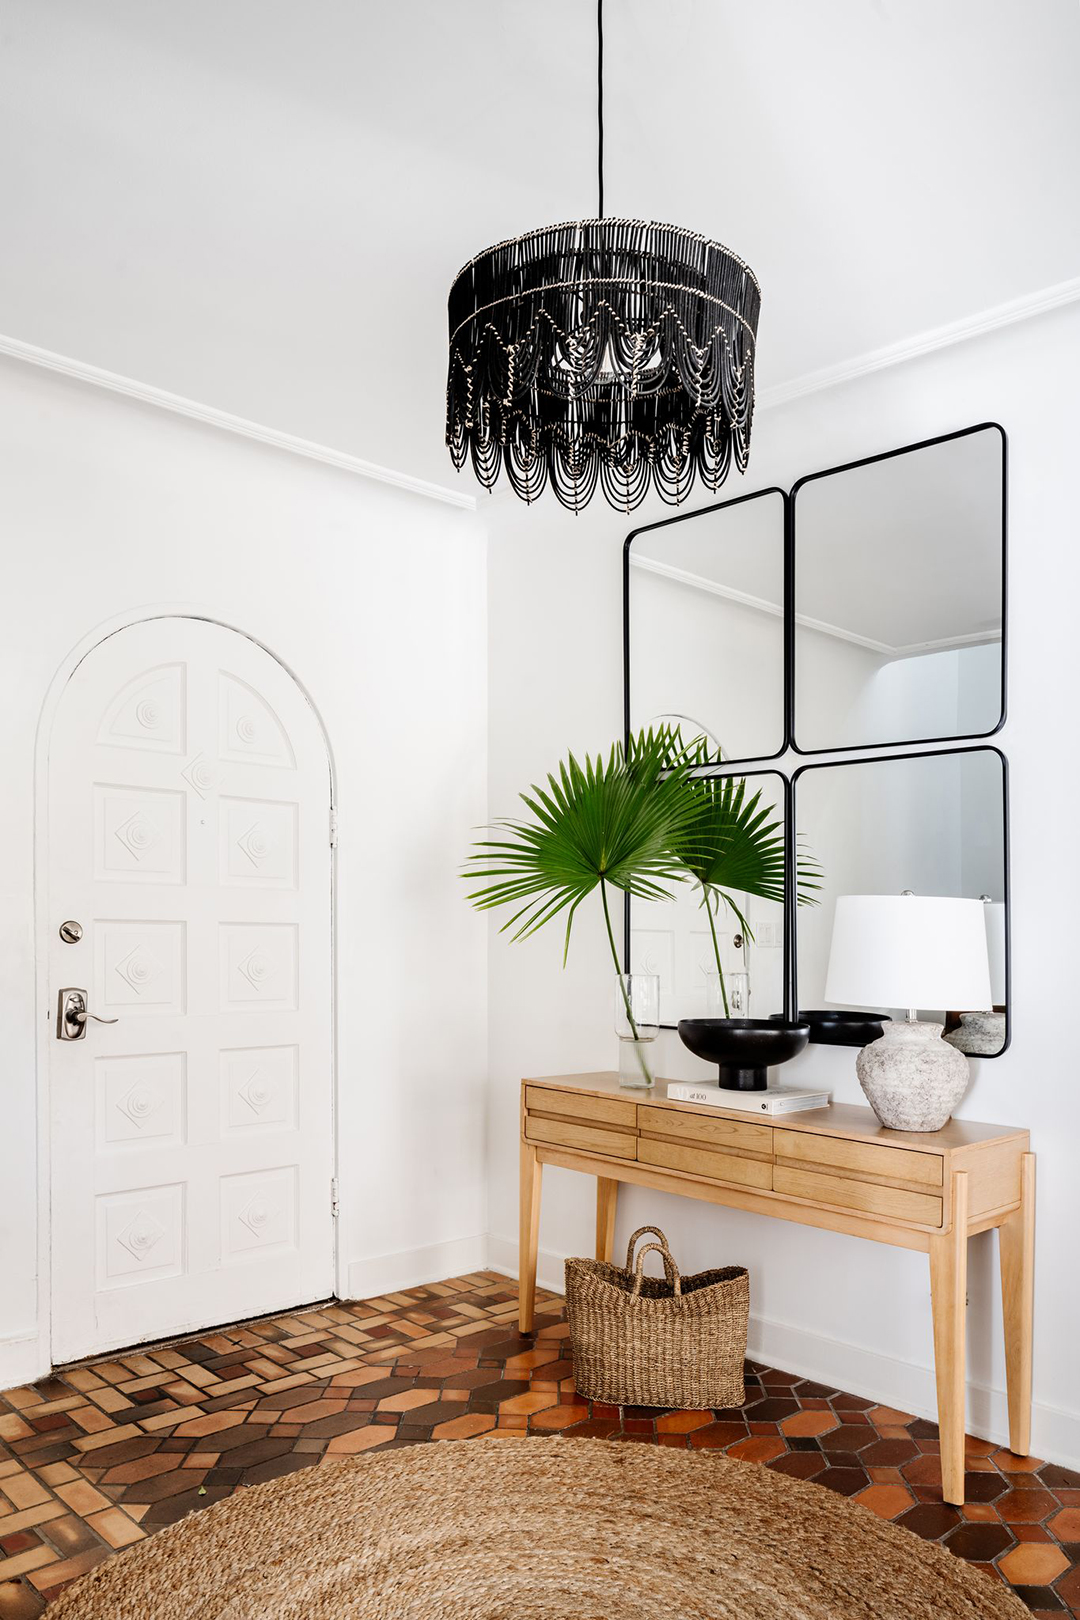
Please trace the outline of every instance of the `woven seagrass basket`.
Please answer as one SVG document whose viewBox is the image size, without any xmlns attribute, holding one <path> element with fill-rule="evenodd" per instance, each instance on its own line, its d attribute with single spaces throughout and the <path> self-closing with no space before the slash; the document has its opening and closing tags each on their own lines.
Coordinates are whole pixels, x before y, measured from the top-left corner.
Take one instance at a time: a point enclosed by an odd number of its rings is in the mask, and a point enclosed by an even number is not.
<svg viewBox="0 0 1080 1620">
<path fill-rule="evenodd" d="M 642 1227 L 629 1239 L 626 1267 L 579 1258 L 566 1259 L 565 1288 L 577 1393 L 589 1399 L 611 1404 L 693 1409 L 739 1406 L 744 1400 L 744 1373 L 749 1311 L 749 1278 L 744 1267 L 727 1267 L 682 1277 L 670 1253 L 665 1235 L 656 1227 Z M 666 1274 L 662 1280 L 643 1276 L 644 1257 L 654 1249 L 662 1255 Z M 661 1240 L 643 1245 L 634 1259 L 635 1244 L 648 1232 Z"/>
</svg>

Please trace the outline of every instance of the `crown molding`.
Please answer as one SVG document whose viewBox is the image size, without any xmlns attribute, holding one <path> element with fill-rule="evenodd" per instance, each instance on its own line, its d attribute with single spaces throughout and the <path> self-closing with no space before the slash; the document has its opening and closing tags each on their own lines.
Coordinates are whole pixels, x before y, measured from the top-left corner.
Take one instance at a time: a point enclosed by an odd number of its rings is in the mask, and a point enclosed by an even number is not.
<svg viewBox="0 0 1080 1620">
<path fill-rule="evenodd" d="M 793 619 L 797 625 L 855 645 L 891 660 L 903 659 L 940 651 L 960 650 L 966 647 L 1001 642 L 1001 630 L 979 631 L 907 644 L 892 644 L 865 636 L 839 625 L 796 612 Z M 755 611 L 775 617 L 783 617 L 783 605 L 750 594 L 710 578 L 642 554 L 638 555 L 630 548 L 629 568 L 656 574 L 691 588 L 726 599 Z"/>
<path fill-rule="evenodd" d="M 953 322 L 800 376 L 760 392 L 755 405 L 758 410 L 772 409 L 809 394 L 835 386 L 1030 318 L 1080 300 L 1080 277 L 1075 277 Z"/>
<path fill-rule="evenodd" d="M 222 430 L 465 510 L 477 510 L 478 502 L 475 494 L 427 481 L 270 427 L 0 333 L 0 354 L 100 387 Z M 1080 276 L 956 321 L 760 391 L 755 405 L 758 411 L 773 409 L 812 393 L 824 390 L 1080 300 Z"/>
<path fill-rule="evenodd" d="M 58 373 L 263 444 L 402 489 L 422 497 L 467 510 L 477 510 L 477 500 L 473 494 L 430 482 L 273 428 L 55 352 L 0 334 L 0 354 Z"/>
</svg>

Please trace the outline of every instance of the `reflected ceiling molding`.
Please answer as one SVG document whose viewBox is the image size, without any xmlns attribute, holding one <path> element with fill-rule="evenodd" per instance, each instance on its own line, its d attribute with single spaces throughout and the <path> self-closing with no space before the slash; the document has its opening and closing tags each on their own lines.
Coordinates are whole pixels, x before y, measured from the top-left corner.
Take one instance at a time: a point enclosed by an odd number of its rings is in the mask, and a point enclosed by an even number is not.
<svg viewBox="0 0 1080 1620">
<path fill-rule="evenodd" d="M 629 563 L 631 568 L 657 574 L 694 588 L 713 594 L 774 616 L 783 617 L 783 604 L 763 599 L 695 573 L 638 553 L 631 547 L 629 553 Z"/>
<path fill-rule="evenodd" d="M 755 408 L 759 411 L 780 406 L 810 393 L 826 389 L 1018 322 L 1080 300 L 1080 280 L 1079 276 L 1022 296 L 978 313 L 862 354 L 759 391 Z"/>
<path fill-rule="evenodd" d="M 212 407 L 70 357 L 0 334 L 0 354 L 58 373 L 263 444 L 399 488 L 431 500 L 473 511 L 477 509 L 476 495 L 424 480 Z"/>
<path fill-rule="evenodd" d="M 1000 630 L 979 631 L 933 640 L 897 645 L 860 635 L 837 625 L 801 614 L 794 615 L 796 625 L 851 643 L 891 659 L 900 659 L 939 651 L 956 650 L 962 647 L 999 643 L 1002 638 Z M 783 617 L 783 606 L 741 591 L 701 575 L 634 552 L 631 547 L 628 560 L 631 568 L 663 576 L 688 587 L 712 594 L 775 617 Z"/>
</svg>

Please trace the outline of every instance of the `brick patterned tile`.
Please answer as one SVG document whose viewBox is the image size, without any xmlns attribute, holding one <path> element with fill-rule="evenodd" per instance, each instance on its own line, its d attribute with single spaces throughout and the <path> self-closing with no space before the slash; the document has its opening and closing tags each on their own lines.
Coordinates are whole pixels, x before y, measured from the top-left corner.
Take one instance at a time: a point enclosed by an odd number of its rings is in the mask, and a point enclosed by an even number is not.
<svg viewBox="0 0 1080 1620">
<path fill-rule="evenodd" d="M 552 1432 L 720 1451 L 823 1485 L 1010 1582 L 1034 1616 L 1080 1614 L 1080 1473 L 967 1437 L 964 1509 L 941 1503 L 938 1427 L 931 1421 L 794 1375 L 748 1362 L 746 1405 L 736 1409 L 683 1411 L 590 1404 L 577 1394 L 561 1299 L 540 1290 L 535 1334 L 517 1334 L 515 1287 L 493 1273 L 474 1273 L 367 1301 L 341 1302 L 216 1331 L 170 1345 L 124 1353 L 0 1395 L 0 1620 L 35 1620 L 63 1587 L 109 1554 L 248 1485 L 379 1448 L 488 1434 L 511 1440 Z"/>
</svg>

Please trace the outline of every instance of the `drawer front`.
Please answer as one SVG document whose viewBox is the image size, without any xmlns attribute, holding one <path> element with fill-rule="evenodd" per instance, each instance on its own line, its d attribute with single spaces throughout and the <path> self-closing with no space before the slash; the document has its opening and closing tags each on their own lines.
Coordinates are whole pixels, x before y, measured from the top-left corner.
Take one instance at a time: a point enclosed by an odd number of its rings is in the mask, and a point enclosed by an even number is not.
<svg viewBox="0 0 1080 1620">
<path fill-rule="evenodd" d="M 770 1163 L 688 1145 L 682 1142 L 640 1138 L 638 1142 L 638 1162 L 679 1171 L 708 1180 L 766 1190 L 771 1186 L 772 1167 Z"/>
<path fill-rule="evenodd" d="M 772 1151 L 772 1127 L 694 1114 L 684 1110 L 638 1104 L 638 1124 L 640 1131 L 673 1137 L 711 1147 L 730 1148 L 767 1155 Z"/>
<path fill-rule="evenodd" d="M 816 1205 L 830 1205 L 868 1215 L 909 1222 L 937 1228 L 942 1224 L 942 1197 L 883 1186 L 846 1177 L 776 1163 L 773 1167 L 773 1190 Z"/>
<path fill-rule="evenodd" d="M 527 1110 L 624 1127 L 632 1131 L 636 1125 L 637 1103 L 617 1098 L 592 1096 L 574 1091 L 563 1091 L 545 1087 L 528 1086 L 524 1089 Z"/>
<path fill-rule="evenodd" d="M 831 1168 L 937 1188 L 943 1186 L 943 1161 L 940 1155 L 884 1145 L 777 1128 L 774 1135 L 774 1151 L 777 1159 L 792 1160 L 804 1165 Z"/>
<path fill-rule="evenodd" d="M 526 1119 L 525 1137 L 529 1142 L 582 1150 L 608 1157 L 634 1160 L 637 1141 L 636 1135 L 621 1131 L 616 1128 L 541 1117 L 530 1113 Z"/>
</svg>

